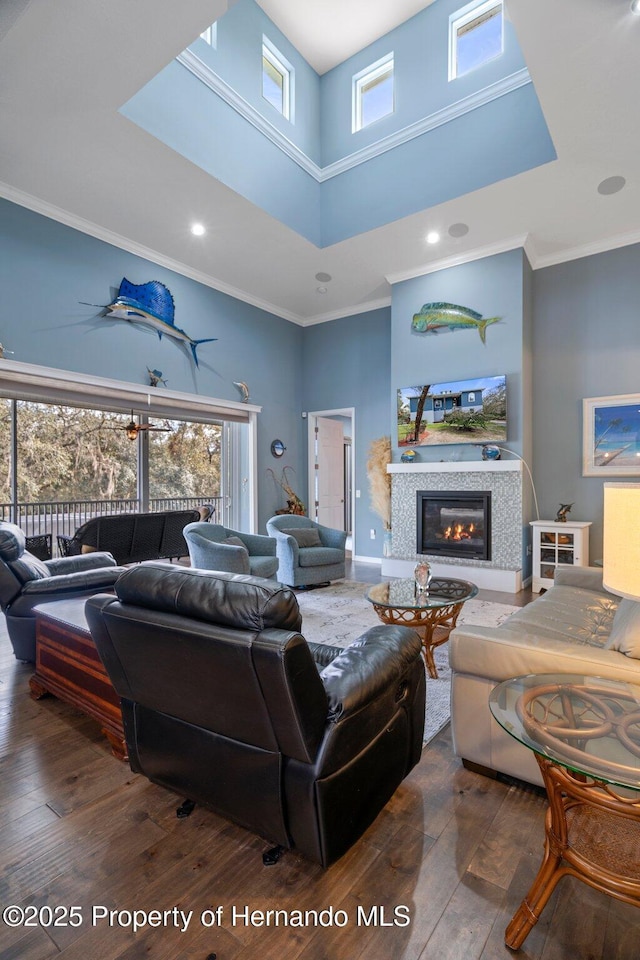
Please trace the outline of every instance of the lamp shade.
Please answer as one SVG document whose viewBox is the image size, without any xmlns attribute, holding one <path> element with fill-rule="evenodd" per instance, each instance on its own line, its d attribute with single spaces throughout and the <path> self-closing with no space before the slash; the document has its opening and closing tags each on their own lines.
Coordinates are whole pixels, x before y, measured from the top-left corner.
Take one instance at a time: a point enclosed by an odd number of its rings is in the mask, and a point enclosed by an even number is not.
<svg viewBox="0 0 640 960">
<path fill-rule="evenodd" d="M 640 483 L 604 483 L 603 582 L 606 589 L 623 597 L 635 600 L 640 599 Z"/>
</svg>

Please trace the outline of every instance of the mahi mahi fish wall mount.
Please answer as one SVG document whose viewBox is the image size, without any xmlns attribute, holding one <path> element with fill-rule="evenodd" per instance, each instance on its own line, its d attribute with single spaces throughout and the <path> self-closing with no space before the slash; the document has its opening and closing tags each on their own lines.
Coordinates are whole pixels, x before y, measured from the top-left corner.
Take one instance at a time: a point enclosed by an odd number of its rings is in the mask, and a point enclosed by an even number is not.
<svg viewBox="0 0 640 960">
<path fill-rule="evenodd" d="M 486 327 L 498 322 L 503 318 L 497 317 L 483 318 L 481 314 L 466 307 L 445 302 L 424 303 L 419 313 L 414 314 L 412 322 L 412 330 L 418 333 L 436 333 L 443 330 L 455 330 L 476 329 L 483 344 L 486 344 Z"/>
<path fill-rule="evenodd" d="M 92 306 L 100 306 L 106 311 L 105 318 L 112 319 L 120 319 L 153 327 L 161 340 L 163 334 L 190 347 L 195 366 L 198 367 L 197 347 L 204 343 L 213 342 L 219 338 L 192 339 L 186 332 L 176 326 L 174 317 L 175 309 L 173 297 L 167 287 L 159 281 L 152 281 L 137 285 L 123 278 L 116 297 L 109 305 L 85 304 Z"/>
</svg>

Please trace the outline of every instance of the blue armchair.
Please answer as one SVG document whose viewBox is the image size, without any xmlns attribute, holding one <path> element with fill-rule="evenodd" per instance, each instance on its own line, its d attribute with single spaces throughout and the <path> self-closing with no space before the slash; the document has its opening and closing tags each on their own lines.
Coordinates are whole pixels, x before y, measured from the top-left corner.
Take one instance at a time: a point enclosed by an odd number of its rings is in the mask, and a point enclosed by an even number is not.
<svg viewBox="0 0 640 960">
<path fill-rule="evenodd" d="M 267 536 L 239 532 L 214 523 L 204 522 L 193 522 L 185 526 L 183 532 L 188 548 L 191 564 L 194 568 L 240 574 L 246 574 L 267 579 L 274 578 L 278 568 L 278 561 L 275 541 Z"/>
<path fill-rule="evenodd" d="M 279 561 L 278 580 L 290 586 L 309 586 L 327 582 L 345 577 L 345 551 L 346 533 L 318 524 L 306 517 L 286 514 L 276 516 L 267 521 L 267 532 L 276 541 L 276 550 Z"/>
</svg>

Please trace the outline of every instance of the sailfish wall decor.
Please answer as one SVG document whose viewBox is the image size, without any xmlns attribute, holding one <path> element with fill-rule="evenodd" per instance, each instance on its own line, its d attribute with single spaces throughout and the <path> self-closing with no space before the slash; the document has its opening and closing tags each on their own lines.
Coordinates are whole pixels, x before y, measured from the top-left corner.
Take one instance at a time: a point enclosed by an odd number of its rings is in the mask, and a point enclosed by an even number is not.
<svg viewBox="0 0 640 960">
<path fill-rule="evenodd" d="M 198 367 L 197 347 L 201 344 L 218 340 L 216 338 L 192 339 L 186 332 L 175 325 L 173 297 L 167 287 L 158 280 L 139 285 L 133 284 L 123 277 L 116 298 L 109 304 L 105 306 L 107 319 L 121 319 L 134 323 L 145 324 L 155 329 L 161 340 L 163 334 L 189 346 L 196 366 Z"/>
</svg>

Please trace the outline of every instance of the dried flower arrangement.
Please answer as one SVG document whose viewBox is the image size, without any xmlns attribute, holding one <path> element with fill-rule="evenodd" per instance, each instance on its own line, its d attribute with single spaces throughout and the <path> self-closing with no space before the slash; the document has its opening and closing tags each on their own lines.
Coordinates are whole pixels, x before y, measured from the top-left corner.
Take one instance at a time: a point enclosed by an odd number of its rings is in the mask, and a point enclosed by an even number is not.
<svg viewBox="0 0 640 960">
<path fill-rule="evenodd" d="M 286 465 L 282 471 L 282 477 L 279 479 L 271 468 L 266 471 L 272 475 L 274 480 L 281 488 L 287 496 L 287 511 L 276 511 L 276 513 L 286 513 L 303 516 L 306 515 L 306 508 L 304 504 L 292 488 L 287 478 L 287 470 L 294 472 L 292 467 Z"/>
<path fill-rule="evenodd" d="M 391 476 L 387 472 L 387 466 L 391 461 L 391 440 L 389 436 L 384 436 L 370 442 L 369 455 L 367 462 L 367 470 L 372 510 L 383 520 L 385 530 L 391 530 Z"/>
</svg>

